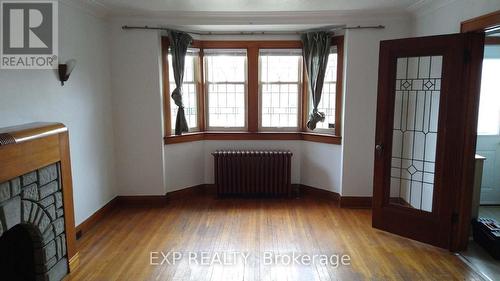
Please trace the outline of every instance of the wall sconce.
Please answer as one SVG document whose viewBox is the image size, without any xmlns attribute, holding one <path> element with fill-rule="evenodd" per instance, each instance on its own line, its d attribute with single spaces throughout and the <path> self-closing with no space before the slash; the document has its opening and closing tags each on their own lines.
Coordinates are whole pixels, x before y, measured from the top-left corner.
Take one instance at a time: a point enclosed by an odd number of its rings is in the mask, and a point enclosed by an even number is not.
<svg viewBox="0 0 500 281">
<path fill-rule="evenodd" d="M 65 82 L 68 80 L 71 73 L 76 65 L 76 61 L 75 59 L 71 59 L 67 61 L 66 64 L 59 64 L 58 67 L 59 79 L 61 82 L 61 86 L 64 86 L 64 82 Z"/>
</svg>

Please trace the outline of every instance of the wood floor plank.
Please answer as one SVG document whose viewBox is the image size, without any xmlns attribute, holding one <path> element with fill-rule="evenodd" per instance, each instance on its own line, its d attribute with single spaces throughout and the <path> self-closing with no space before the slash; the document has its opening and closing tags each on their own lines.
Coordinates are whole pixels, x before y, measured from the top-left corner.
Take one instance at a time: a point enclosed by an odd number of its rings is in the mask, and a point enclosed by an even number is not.
<svg viewBox="0 0 500 281">
<path fill-rule="evenodd" d="M 298 199 L 217 199 L 208 195 L 201 195 L 186 200 L 180 199 L 159 206 L 127 207 L 121 206 L 107 216 L 78 242 L 81 262 L 78 268 L 64 280 L 135 280 L 185 280 L 208 281 L 235 280 L 239 281 L 282 280 L 292 281 L 303 280 L 482 280 L 465 263 L 447 251 L 371 228 L 371 210 L 341 209 L 331 202 L 313 197 L 306 197 Z M 265 264 L 263 258 L 265 253 L 270 253 L 274 256 L 295 254 L 304 255 L 350 255 L 350 266 L 341 265 L 335 266 L 316 263 L 308 265 L 296 264 Z M 248 260 L 236 259 L 229 265 L 214 264 L 208 265 L 190 263 L 188 256 L 190 252 L 199 255 L 206 252 L 213 257 L 216 252 L 221 256 L 225 253 L 246 253 L 250 255 Z M 170 251 L 180 251 L 184 257 L 174 264 L 150 265 L 151 252 L 162 252 L 166 254 Z"/>
</svg>

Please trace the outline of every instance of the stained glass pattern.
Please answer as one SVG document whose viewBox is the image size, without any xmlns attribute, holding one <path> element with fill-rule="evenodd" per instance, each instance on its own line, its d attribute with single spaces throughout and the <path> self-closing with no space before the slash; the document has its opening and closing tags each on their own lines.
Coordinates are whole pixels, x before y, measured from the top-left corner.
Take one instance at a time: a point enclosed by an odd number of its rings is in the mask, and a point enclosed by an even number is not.
<svg viewBox="0 0 500 281">
<path fill-rule="evenodd" d="M 391 188 L 390 201 L 394 204 L 398 204 L 428 212 L 432 212 L 436 150 L 438 130 L 439 107 L 441 84 L 442 56 L 408 57 L 397 59 L 397 65 L 394 116 L 391 176 Z"/>
</svg>

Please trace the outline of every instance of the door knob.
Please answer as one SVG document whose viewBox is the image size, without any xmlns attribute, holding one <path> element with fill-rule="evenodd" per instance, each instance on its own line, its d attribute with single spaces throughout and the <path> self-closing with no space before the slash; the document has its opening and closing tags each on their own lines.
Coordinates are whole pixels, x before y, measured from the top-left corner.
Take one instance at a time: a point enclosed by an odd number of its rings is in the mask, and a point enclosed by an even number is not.
<svg viewBox="0 0 500 281">
<path fill-rule="evenodd" d="M 381 151 L 383 150 L 383 145 L 381 144 L 377 144 L 375 147 L 376 150 L 380 152 Z"/>
</svg>

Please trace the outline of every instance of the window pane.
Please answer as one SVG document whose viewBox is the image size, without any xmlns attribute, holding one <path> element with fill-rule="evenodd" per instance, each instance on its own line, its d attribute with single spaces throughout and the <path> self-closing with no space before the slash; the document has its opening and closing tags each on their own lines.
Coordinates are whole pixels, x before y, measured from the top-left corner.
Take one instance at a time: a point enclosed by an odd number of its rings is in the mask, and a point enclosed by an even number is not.
<svg viewBox="0 0 500 281">
<path fill-rule="evenodd" d="M 196 67 L 198 59 L 198 49 L 188 49 L 188 53 L 185 58 L 185 64 L 183 84 L 182 89 L 184 109 L 187 122 L 190 129 L 198 129 L 197 106 L 197 98 L 196 75 Z M 172 65 L 172 57 L 170 53 L 168 56 L 169 78 L 169 85 L 170 95 L 176 87 Z M 172 134 L 175 130 L 175 125 L 178 108 L 172 98 L 170 98 L 170 104 L 171 124 Z"/>
<path fill-rule="evenodd" d="M 294 128 L 298 127 L 298 108 L 299 90 L 301 83 L 301 49 L 297 50 L 260 50 L 260 91 L 261 113 L 261 126 L 264 128 L 274 127 L 275 128 Z"/>
<path fill-rule="evenodd" d="M 337 67 L 337 51 L 336 47 L 332 47 L 331 52 L 328 58 L 327 71 L 325 77 L 321 100 L 318 106 L 318 110 L 325 113 L 325 122 L 318 122 L 316 127 L 319 129 L 330 129 L 332 133 L 335 125 L 335 116 L 336 94 Z M 310 105 L 311 111 L 312 109 L 312 104 Z M 311 103 L 311 99 L 309 99 Z"/>
<path fill-rule="evenodd" d="M 245 128 L 246 112 L 245 114 L 246 76 L 246 50 L 219 50 L 211 49 L 205 51 L 205 73 L 208 99 L 208 127 L 227 128 L 233 127 L 238 128 Z"/>
<path fill-rule="evenodd" d="M 500 81 L 497 76 L 500 72 L 500 46 L 494 45 L 485 45 L 485 58 L 483 62 L 481 89 L 478 128 L 478 134 L 483 135 L 498 135 L 500 128 Z"/>
</svg>

